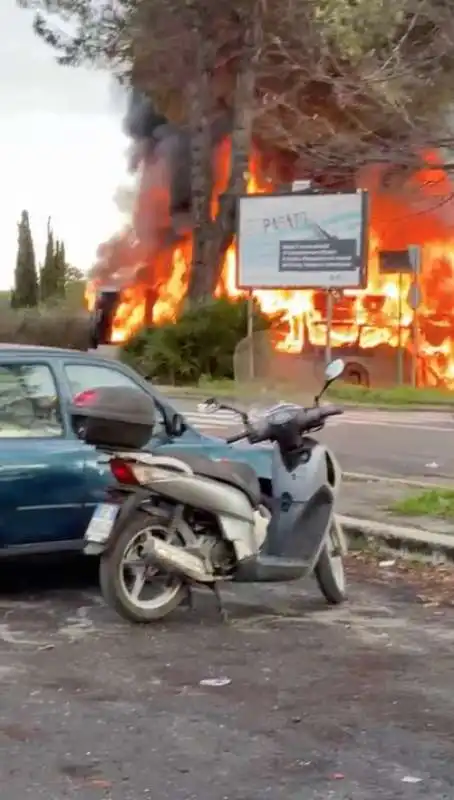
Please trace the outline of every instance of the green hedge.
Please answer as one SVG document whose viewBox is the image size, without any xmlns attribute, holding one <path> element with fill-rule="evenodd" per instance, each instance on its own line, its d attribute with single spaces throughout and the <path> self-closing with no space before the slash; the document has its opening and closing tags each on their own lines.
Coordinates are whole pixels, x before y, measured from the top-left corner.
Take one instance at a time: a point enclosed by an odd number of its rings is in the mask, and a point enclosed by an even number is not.
<svg viewBox="0 0 454 800">
<path fill-rule="evenodd" d="M 62 307 L 58 309 L 40 310 L 36 309 L 15 311 L 8 309 L 2 309 L 0 316 L 0 343 L 7 343 L 26 344 L 77 349 L 87 349 L 89 342 L 90 316 L 85 312 L 75 312 Z"/>
<path fill-rule="evenodd" d="M 180 385 L 195 383 L 204 378 L 219 380 L 233 378 L 233 356 L 237 343 L 247 335 L 247 301 L 242 298 L 237 299 L 221 298 L 183 312 L 177 322 L 142 330 L 122 347 L 122 358 L 143 374 L 159 382 Z M 19 310 L 3 309 L 0 318 L 0 342 L 61 347 L 86 350 L 89 345 L 90 318 L 88 312 L 76 312 L 65 307 L 48 309 Z M 254 331 L 262 330 L 270 327 L 270 319 L 262 314 L 258 306 L 254 305 Z"/>
<path fill-rule="evenodd" d="M 177 322 L 143 330 L 130 340 L 122 349 L 122 358 L 144 375 L 159 382 L 175 385 L 193 384 L 206 377 L 216 380 L 228 378 L 233 378 L 233 356 L 237 343 L 247 335 L 247 302 L 244 298 L 232 299 L 223 297 L 184 311 Z M 270 318 L 262 314 L 258 305 L 254 304 L 254 331 L 266 329 L 270 326 Z"/>
</svg>

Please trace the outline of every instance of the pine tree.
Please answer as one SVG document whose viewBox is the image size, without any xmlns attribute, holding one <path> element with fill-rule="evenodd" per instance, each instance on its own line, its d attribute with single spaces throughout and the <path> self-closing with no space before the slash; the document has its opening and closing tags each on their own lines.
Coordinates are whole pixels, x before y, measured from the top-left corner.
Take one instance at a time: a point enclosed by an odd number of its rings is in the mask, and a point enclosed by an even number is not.
<svg viewBox="0 0 454 800">
<path fill-rule="evenodd" d="M 55 253 L 54 238 L 50 219 L 49 217 L 47 229 L 47 239 L 44 263 L 40 271 L 40 298 L 41 302 L 47 302 L 56 294 L 55 279 L 55 272 L 54 265 Z"/>
<path fill-rule="evenodd" d="M 14 288 L 11 297 L 11 305 L 13 308 L 36 307 L 38 302 L 38 283 L 35 256 L 28 212 L 24 210 L 21 215 L 21 219 L 18 225 L 18 245 L 16 261 Z"/>
</svg>

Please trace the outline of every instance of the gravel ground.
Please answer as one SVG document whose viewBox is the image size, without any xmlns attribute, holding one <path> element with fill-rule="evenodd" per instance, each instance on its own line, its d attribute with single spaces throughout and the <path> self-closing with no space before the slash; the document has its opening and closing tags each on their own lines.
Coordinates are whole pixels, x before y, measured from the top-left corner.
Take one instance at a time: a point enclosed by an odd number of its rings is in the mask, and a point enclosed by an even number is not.
<svg viewBox="0 0 454 800">
<path fill-rule="evenodd" d="M 385 569 L 381 582 L 365 582 L 360 562 L 352 563 L 351 599 L 343 608 L 328 609 L 312 584 L 272 587 L 246 587 L 224 594 L 232 622 L 220 623 L 211 596 L 199 593 L 194 610 L 181 610 L 165 625 L 130 627 L 103 606 L 85 563 L 85 570 L 74 564 L 20 568 L 1 565 L 0 678 L 3 684 L 0 705 L 0 774 L 2 778 L 1 800 L 67 800 L 141 800 L 377 800 L 453 800 L 454 770 L 452 759 L 454 703 L 454 610 L 420 602 L 416 587 Z M 201 680 L 224 677 L 224 686 L 203 686 Z"/>
</svg>

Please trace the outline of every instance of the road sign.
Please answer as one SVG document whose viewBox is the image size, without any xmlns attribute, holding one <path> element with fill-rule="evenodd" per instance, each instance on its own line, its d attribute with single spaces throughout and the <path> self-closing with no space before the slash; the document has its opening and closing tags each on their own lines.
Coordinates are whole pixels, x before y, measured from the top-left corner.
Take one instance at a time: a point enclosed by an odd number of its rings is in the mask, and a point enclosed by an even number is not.
<svg viewBox="0 0 454 800">
<path fill-rule="evenodd" d="M 389 251 L 379 251 L 379 272 L 384 274 L 389 273 L 410 273 L 413 271 L 409 253 L 407 249 L 403 250 Z"/>
<path fill-rule="evenodd" d="M 421 246 L 411 245 L 404 250 L 384 251 L 386 250 L 379 251 L 379 269 L 380 273 L 410 273 L 419 274 L 421 266 Z"/>
</svg>

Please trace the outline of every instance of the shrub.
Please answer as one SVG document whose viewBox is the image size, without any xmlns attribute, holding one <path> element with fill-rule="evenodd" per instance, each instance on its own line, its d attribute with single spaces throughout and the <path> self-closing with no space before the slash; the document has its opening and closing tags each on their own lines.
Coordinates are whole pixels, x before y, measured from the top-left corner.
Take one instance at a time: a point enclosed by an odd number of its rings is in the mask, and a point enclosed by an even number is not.
<svg viewBox="0 0 454 800">
<path fill-rule="evenodd" d="M 203 377 L 214 379 L 233 378 L 233 356 L 237 343 L 247 335 L 247 301 L 243 298 L 232 299 L 224 297 L 184 311 L 175 323 L 171 322 L 142 331 L 124 346 L 122 356 L 125 360 L 146 376 L 163 383 L 179 384 L 196 383 Z M 260 310 L 258 305 L 254 305 L 254 330 L 269 328 L 270 320 Z"/>
<path fill-rule="evenodd" d="M 144 328 L 135 334 L 122 346 L 121 353 L 122 360 L 140 371 L 144 371 L 141 366 L 148 343 L 149 344 L 153 330 L 153 328 Z"/>
</svg>

